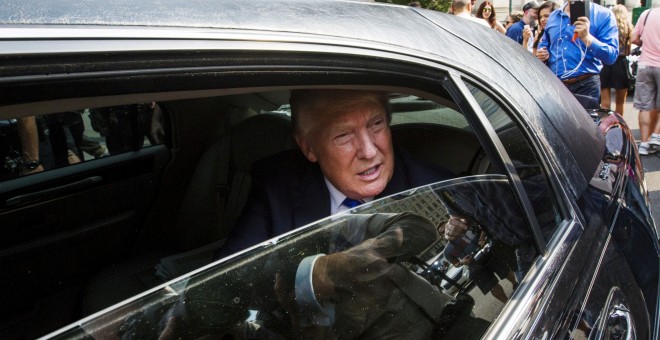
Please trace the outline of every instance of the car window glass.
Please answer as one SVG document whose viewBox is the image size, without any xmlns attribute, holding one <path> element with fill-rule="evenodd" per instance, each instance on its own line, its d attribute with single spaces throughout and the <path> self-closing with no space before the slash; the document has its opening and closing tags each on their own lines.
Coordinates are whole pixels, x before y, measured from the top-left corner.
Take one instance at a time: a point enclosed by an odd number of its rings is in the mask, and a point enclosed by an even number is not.
<svg viewBox="0 0 660 340">
<path fill-rule="evenodd" d="M 87 109 L 31 116 L 23 118 L 0 121 L 0 155 L 4 164 L 0 170 L 0 180 L 6 180 L 42 171 L 46 171 L 100 158 L 136 150 L 163 142 L 164 134 L 162 122 L 162 112 L 156 102 Z"/>
<path fill-rule="evenodd" d="M 375 338 L 393 334 L 412 335 L 416 338 L 480 338 L 510 297 L 517 282 L 515 248 L 530 238 L 505 175 L 477 175 L 450 180 L 402 192 L 327 218 L 239 255 L 231 260 L 177 280 L 125 306 L 81 323 L 79 328 L 70 331 L 86 333 L 96 337 L 123 336 L 156 338 L 173 329 L 190 337 L 209 335 L 238 337 L 293 336 L 312 337 L 320 332 L 340 338 L 367 336 Z M 317 267 L 332 283 L 335 294 L 324 300 L 320 294 L 321 306 L 298 295 L 305 288 L 305 263 L 326 263 Z M 472 220 L 470 230 L 461 238 L 450 243 L 438 233 L 450 214 L 461 214 Z M 467 257 L 474 259 L 469 265 L 452 265 L 456 257 Z M 334 327 L 327 327 L 326 316 L 333 320 Z"/>
<path fill-rule="evenodd" d="M 531 203 L 546 243 L 554 231 L 558 227 L 562 220 L 557 203 L 550 186 L 545 172 L 538 157 L 519 127 L 514 123 L 510 116 L 490 95 L 471 84 L 467 83 L 468 87 L 495 130 L 513 164 L 517 171 Z"/>
<path fill-rule="evenodd" d="M 415 123 L 426 123 L 449 126 L 459 129 L 471 130 L 469 125 L 463 114 L 451 107 L 429 100 L 412 95 L 401 94 L 393 97 L 390 101 L 392 112 L 392 125 Z"/>
</svg>

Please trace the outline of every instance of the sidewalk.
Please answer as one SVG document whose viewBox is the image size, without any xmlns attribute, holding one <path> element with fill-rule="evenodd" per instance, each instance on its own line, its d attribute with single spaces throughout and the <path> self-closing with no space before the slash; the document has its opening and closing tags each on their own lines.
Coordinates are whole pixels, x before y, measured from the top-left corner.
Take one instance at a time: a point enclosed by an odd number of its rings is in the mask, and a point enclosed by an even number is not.
<svg viewBox="0 0 660 340">
<path fill-rule="evenodd" d="M 650 203 L 651 201 L 652 214 L 657 224 L 660 223 L 660 152 L 655 152 L 657 153 L 645 156 L 640 156 L 641 158 L 645 173 L 645 179 L 649 193 Z M 633 96 L 628 95 L 625 107 L 624 119 L 631 129 L 637 142 L 639 142 L 640 138 L 638 119 L 638 110 L 633 109 Z"/>
</svg>

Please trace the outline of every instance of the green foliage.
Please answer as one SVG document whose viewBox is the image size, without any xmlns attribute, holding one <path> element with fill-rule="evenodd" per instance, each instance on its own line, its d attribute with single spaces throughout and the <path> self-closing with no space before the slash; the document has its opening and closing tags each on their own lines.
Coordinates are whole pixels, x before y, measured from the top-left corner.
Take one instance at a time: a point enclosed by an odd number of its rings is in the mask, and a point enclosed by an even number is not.
<svg viewBox="0 0 660 340">
<path fill-rule="evenodd" d="M 434 10 L 442 12 L 446 12 L 450 9 L 451 5 L 451 0 L 418 0 L 422 8 Z M 384 2 L 402 5 L 407 5 L 415 0 L 375 0 L 378 2 Z"/>
</svg>

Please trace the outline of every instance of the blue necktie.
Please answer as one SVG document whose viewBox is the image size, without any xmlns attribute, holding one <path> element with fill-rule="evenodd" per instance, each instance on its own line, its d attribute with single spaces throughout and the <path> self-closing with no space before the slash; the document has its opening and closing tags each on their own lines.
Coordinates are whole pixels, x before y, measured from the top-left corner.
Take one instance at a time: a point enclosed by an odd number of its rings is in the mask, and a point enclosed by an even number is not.
<svg viewBox="0 0 660 340">
<path fill-rule="evenodd" d="M 347 197 L 341 204 L 349 208 L 353 208 L 360 205 L 365 203 L 359 200 L 355 200 Z"/>
</svg>

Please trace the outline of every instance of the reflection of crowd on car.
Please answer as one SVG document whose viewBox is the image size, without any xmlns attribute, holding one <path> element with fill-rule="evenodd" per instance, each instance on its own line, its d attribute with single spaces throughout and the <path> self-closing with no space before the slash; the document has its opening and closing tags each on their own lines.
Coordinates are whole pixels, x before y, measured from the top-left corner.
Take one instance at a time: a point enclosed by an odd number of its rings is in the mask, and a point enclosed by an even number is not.
<svg viewBox="0 0 660 340">
<path fill-rule="evenodd" d="M 0 125 L 0 150 L 4 159 L 3 167 L 0 171 L 0 178 L 7 179 L 62 167 L 84 161 L 84 153 L 96 158 L 137 150 L 143 146 L 145 136 L 152 145 L 160 144 L 163 137 L 162 113 L 157 103 L 148 103 L 98 108 L 86 110 L 70 111 L 25 117 L 3 121 Z M 84 113 L 88 112 L 92 128 L 104 138 L 92 138 L 85 132 Z"/>
</svg>

